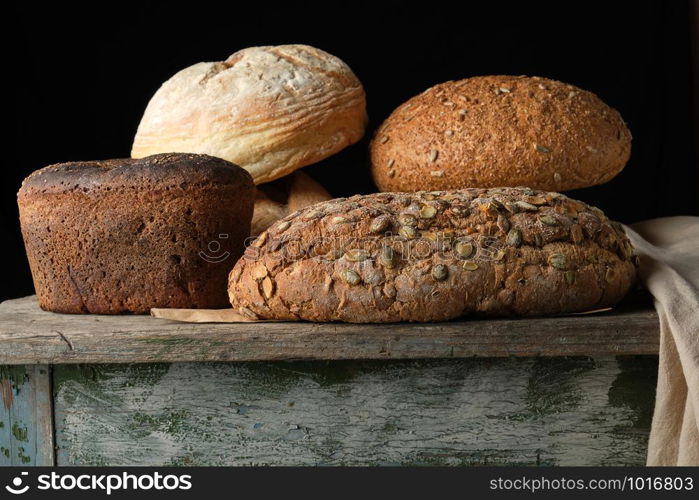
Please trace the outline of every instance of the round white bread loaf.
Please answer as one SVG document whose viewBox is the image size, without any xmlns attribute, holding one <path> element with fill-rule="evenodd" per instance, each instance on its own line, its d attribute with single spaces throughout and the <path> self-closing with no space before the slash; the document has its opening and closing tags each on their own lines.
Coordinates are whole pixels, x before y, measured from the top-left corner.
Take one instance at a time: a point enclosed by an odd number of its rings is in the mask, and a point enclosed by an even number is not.
<svg viewBox="0 0 699 500">
<path fill-rule="evenodd" d="M 283 45 L 246 48 L 233 54 L 225 61 L 198 63 L 179 72 L 163 84 L 149 102 L 137 131 L 132 148 L 132 157 L 139 158 L 162 152 L 205 153 L 231 161 L 245 168 L 253 177 L 256 184 L 267 182 L 288 174 L 299 168 L 319 161 L 358 141 L 363 135 L 366 122 L 366 100 L 362 85 L 346 64 L 338 58 L 318 49 L 304 45 Z"/>
</svg>

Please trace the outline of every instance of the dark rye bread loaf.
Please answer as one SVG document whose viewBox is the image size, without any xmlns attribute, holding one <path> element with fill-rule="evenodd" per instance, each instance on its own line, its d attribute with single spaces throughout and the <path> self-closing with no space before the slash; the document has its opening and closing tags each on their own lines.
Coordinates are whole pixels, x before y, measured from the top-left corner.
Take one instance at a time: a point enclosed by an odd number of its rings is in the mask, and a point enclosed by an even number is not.
<svg viewBox="0 0 699 500">
<path fill-rule="evenodd" d="M 608 220 L 600 210 L 557 193 L 533 191 L 527 188 L 495 188 L 436 192 L 386 193 L 332 200 L 308 207 L 281 220 L 259 236 L 234 267 L 229 278 L 229 296 L 234 309 L 254 319 L 366 322 L 441 321 L 469 314 L 524 316 L 576 312 L 612 305 L 625 296 L 635 279 L 637 258 L 620 224 Z"/>
<path fill-rule="evenodd" d="M 255 189 L 251 177 L 244 169 L 226 161 L 205 155 L 183 154 L 160 154 L 137 160 L 126 159 L 56 164 L 34 172 L 23 183 L 18 195 L 22 232 L 40 306 L 46 310 L 69 313 L 147 313 L 151 307 L 212 308 L 227 306 L 226 279 L 231 265 L 242 254 L 245 238 L 249 235 Z"/>
<path fill-rule="evenodd" d="M 380 191 L 412 191 L 477 187 L 520 186 L 553 191 L 563 191 L 601 184 L 610 180 L 622 170 L 630 155 L 631 135 L 619 113 L 604 103 L 594 94 L 568 84 L 544 78 L 517 76 L 482 76 L 439 84 L 414 97 L 396 109 L 377 130 L 371 145 L 372 174 Z"/>
</svg>

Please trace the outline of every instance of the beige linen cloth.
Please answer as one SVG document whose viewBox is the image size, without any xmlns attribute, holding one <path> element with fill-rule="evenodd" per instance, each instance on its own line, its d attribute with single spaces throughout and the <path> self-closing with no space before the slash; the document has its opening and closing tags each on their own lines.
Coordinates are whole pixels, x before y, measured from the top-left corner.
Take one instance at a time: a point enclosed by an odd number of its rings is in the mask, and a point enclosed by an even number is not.
<svg viewBox="0 0 699 500">
<path fill-rule="evenodd" d="M 644 221 L 625 229 L 641 259 L 640 280 L 653 296 L 660 323 L 660 338 L 659 367 L 655 407 L 652 423 L 647 458 L 647 465 L 672 466 L 699 465 L 699 217 L 671 217 Z"/>
</svg>

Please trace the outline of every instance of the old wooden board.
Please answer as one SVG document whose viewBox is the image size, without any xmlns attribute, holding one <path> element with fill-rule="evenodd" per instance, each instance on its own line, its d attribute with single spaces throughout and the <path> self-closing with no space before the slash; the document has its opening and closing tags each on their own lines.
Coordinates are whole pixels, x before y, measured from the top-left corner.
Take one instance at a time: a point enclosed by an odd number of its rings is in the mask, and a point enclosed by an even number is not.
<svg viewBox="0 0 699 500">
<path fill-rule="evenodd" d="M 467 464 L 576 465 L 644 465 L 654 394 L 658 357 L 608 357 L 518 358 L 444 360 L 145 364 L 141 365 L 61 365 L 54 368 L 57 463 L 61 465 L 235 465 L 262 464 L 289 465 L 463 465 Z"/>
<path fill-rule="evenodd" d="M 493 320 L 475 319 L 438 323 L 388 325 L 288 322 L 221 324 L 202 324 L 182 323 L 142 316 L 65 315 L 40 311 L 34 296 L 0 303 L 0 364 L 63 363 L 113 363 L 175 361 L 234 361 L 312 359 L 377 359 L 493 357 L 506 356 L 552 356 L 630 354 L 657 354 L 659 329 L 656 313 L 649 307 L 628 306 L 597 314 L 561 317 Z"/>
<path fill-rule="evenodd" d="M 54 464 L 52 397 L 49 367 L 44 365 L 33 365 L 29 366 L 0 366 L 0 390 L 2 401 L 0 408 L 0 465 L 37 466 L 50 466 Z"/>
</svg>

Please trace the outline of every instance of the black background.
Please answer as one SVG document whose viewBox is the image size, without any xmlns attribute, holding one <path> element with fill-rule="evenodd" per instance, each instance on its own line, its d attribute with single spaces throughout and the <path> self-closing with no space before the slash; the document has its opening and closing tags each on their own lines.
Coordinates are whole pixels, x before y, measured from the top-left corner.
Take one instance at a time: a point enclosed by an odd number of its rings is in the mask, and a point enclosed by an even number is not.
<svg viewBox="0 0 699 500">
<path fill-rule="evenodd" d="M 367 166 L 367 137 L 396 106 L 430 86 L 446 80 L 486 74 L 529 74 L 559 79 L 593 91 L 622 114 L 634 135 L 632 157 L 625 170 L 607 185 L 575 191 L 571 195 L 600 207 L 612 217 L 628 224 L 649 217 L 697 213 L 697 164 L 692 72 L 690 3 L 683 2 L 421 2 L 419 6 L 398 2 L 311 2 L 307 3 L 229 2 L 219 4 L 170 2 L 161 4 L 144 2 L 106 7 L 100 2 L 40 7 L 26 2 L 4 13 L 5 23 L 18 30 L 5 45 L 5 80 L 13 87 L 7 95 L 15 113 L 7 123 L 12 131 L 12 158 L 4 164 L 2 188 L 2 226 L 6 267 L 0 291 L 0 299 L 30 294 L 33 289 L 17 222 L 16 193 L 23 178 L 34 170 L 55 162 L 128 156 L 133 136 L 146 104 L 159 85 L 180 69 L 197 62 L 221 60 L 242 47 L 267 44 L 304 43 L 322 48 L 346 61 L 366 87 L 370 120 L 366 139 L 308 171 L 337 196 L 374 191 Z"/>
</svg>

